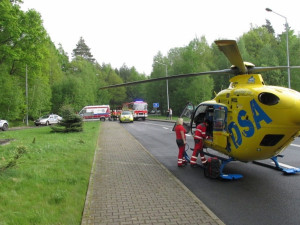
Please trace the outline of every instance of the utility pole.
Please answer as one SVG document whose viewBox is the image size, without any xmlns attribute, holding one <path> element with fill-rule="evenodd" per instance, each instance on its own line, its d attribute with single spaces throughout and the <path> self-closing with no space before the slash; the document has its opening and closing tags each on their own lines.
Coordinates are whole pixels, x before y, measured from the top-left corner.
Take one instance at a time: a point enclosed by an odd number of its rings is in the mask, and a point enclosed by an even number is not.
<svg viewBox="0 0 300 225">
<path fill-rule="evenodd" d="M 289 28 L 288 24 L 287 17 L 284 16 L 278 13 L 273 11 L 272 9 L 268 8 L 266 8 L 266 11 L 271 12 L 272 12 L 277 15 L 285 19 L 286 35 L 286 47 L 287 57 L 287 61 L 288 77 L 288 87 L 291 88 L 290 74 L 290 70 L 289 53 L 289 41 L 288 43 L 289 35 L 288 37 L 289 32 Z"/>
<path fill-rule="evenodd" d="M 168 79 L 166 79 L 166 85 L 167 99 L 167 110 L 169 110 L 169 96 L 168 83 Z M 155 62 L 157 63 L 165 66 L 165 76 L 168 77 L 167 66 L 166 64 L 156 61 Z"/>
<path fill-rule="evenodd" d="M 26 89 L 26 126 L 28 126 L 28 79 L 27 68 L 27 64 L 26 67 L 26 83 L 25 81 Z"/>
</svg>

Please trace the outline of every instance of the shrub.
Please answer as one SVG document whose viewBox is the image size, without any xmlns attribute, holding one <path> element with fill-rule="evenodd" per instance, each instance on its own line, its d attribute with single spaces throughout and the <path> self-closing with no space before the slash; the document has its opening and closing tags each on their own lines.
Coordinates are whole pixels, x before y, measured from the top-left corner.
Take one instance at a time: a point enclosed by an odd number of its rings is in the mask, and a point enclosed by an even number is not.
<svg viewBox="0 0 300 225">
<path fill-rule="evenodd" d="M 56 126 L 51 127 L 52 131 L 55 132 L 65 132 L 63 133 L 70 132 L 79 132 L 83 131 L 83 123 L 82 119 L 79 115 L 75 114 L 73 109 L 72 107 L 67 105 L 68 106 L 63 106 L 61 109 L 61 114 L 63 118 Z"/>
</svg>

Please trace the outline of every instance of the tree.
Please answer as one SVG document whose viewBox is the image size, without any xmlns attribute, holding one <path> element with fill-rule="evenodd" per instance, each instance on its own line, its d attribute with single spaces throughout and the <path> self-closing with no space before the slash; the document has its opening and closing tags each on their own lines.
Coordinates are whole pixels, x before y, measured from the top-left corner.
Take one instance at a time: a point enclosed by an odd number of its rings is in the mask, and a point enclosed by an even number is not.
<svg viewBox="0 0 300 225">
<path fill-rule="evenodd" d="M 211 67 L 210 62 L 212 62 L 212 53 L 204 37 L 199 38 L 201 39 L 196 38 L 189 43 L 189 45 L 183 48 L 178 48 L 174 51 L 170 51 L 168 57 L 171 62 L 172 67 L 169 71 L 173 74 L 179 74 L 194 73 L 204 71 L 210 71 Z M 206 100 L 211 99 L 213 91 L 213 81 L 209 75 L 204 76 L 200 76 L 182 79 L 175 80 L 171 80 L 169 83 L 170 106 L 174 111 L 177 115 L 181 112 L 184 105 L 188 102 L 192 102 L 193 104 L 197 104 L 201 102 Z"/>
<path fill-rule="evenodd" d="M 90 49 L 86 44 L 83 38 L 81 36 L 80 39 L 77 44 L 75 49 L 73 49 L 73 51 L 72 55 L 75 59 L 77 57 L 81 57 L 86 60 L 87 60 L 92 63 L 94 63 L 95 59 L 94 60 L 92 53 L 91 55 Z"/>
<path fill-rule="evenodd" d="M 118 72 L 124 83 L 129 82 L 131 82 L 146 79 L 145 75 L 140 74 L 136 71 L 135 67 L 128 68 L 124 63 L 123 65 L 119 70 Z M 145 93 L 145 85 L 142 84 L 138 85 L 130 86 L 126 87 L 126 93 L 127 97 L 126 100 L 127 102 L 132 101 L 137 98 L 141 98 L 144 99 L 146 98 Z"/>
<path fill-rule="evenodd" d="M 15 77 L 11 77 L 7 72 L 6 68 L 3 68 L 3 65 L 0 65 L 0 82 L 1 86 L 0 97 L 0 118 L 5 118 L 8 120 L 14 120 L 19 119 L 21 114 L 25 112 L 24 95 L 22 95 L 22 91 L 18 88 L 14 88 L 18 86 L 18 79 Z"/>
<path fill-rule="evenodd" d="M 266 19 L 266 25 L 262 25 L 262 27 L 265 27 L 268 31 L 270 33 L 273 35 L 275 34 L 274 28 L 272 26 L 270 21 Z"/>
<path fill-rule="evenodd" d="M 14 51 L 14 47 L 16 44 L 16 42 L 20 36 L 21 32 L 21 30 L 19 26 L 19 14 L 21 13 L 18 6 L 14 6 L 9 0 L 3 0 L 1 1 L 0 2 L 0 16 L 1 14 L 0 21 L 0 65 L 8 60 L 15 54 Z"/>
<path fill-rule="evenodd" d="M 59 62 L 60 66 L 61 64 L 61 69 L 64 73 L 65 72 L 69 69 L 69 60 L 68 55 L 64 50 L 61 44 L 59 44 L 58 52 Z"/>
<path fill-rule="evenodd" d="M 110 100 L 109 104 L 113 106 L 118 106 L 123 104 L 126 98 L 126 91 L 125 87 L 118 87 L 120 88 L 110 89 L 109 88 L 108 92 L 110 96 Z M 119 84 L 123 82 L 120 76 L 117 75 L 115 71 L 111 68 L 111 65 L 103 65 L 102 67 L 102 71 L 104 75 L 105 79 L 105 81 L 108 85 Z M 99 90 L 102 91 L 104 90 Z"/>
<path fill-rule="evenodd" d="M 270 33 L 266 26 L 259 27 L 253 28 L 242 36 L 239 41 L 239 45 L 245 46 L 245 50 L 241 54 L 245 53 L 249 56 L 247 60 L 251 62 L 257 66 L 279 66 L 286 65 L 286 45 L 282 47 L 282 41 L 274 36 L 272 33 Z M 263 77 L 266 84 L 273 85 L 286 86 L 287 82 L 287 76 L 285 70 L 271 70 L 263 73 Z"/>
<path fill-rule="evenodd" d="M 158 82 L 153 82 L 146 84 L 146 98 L 149 106 L 153 104 L 154 103 L 159 103 L 160 107 L 160 110 L 163 112 L 167 111 L 167 106 L 166 85 L 166 81 L 156 81 Z M 155 62 L 159 62 L 162 63 L 168 66 L 166 67 L 169 68 L 169 63 L 167 57 L 163 57 L 162 53 L 158 52 L 156 56 L 153 59 L 153 67 L 152 72 L 150 76 L 150 79 L 154 78 L 165 77 L 166 73 L 165 66 Z M 168 75 L 170 75 L 169 73 L 168 71 Z"/>
<path fill-rule="evenodd" d="M 299 34 L 298 36 L 295 35 L 293 30 L 289 30 L 289 52 L 290 66 L 299 66 L 300 64 L 300 38 Z M 295 90 L 300 91 L 300 69 L 290 69 L 291 87 L 291 88 Z"/>
<path fill-rule="evenodd" d="M 63 119 L 55 126 L 52 126 L 51 128 L 53 132 L 61 132 L 65 133 L 72 132 L 79 132 L 83 131 L 83 123 L 82 119 L 79 115 L 74 113 L 74 111 L 72 107 L 68 105 L 61 107 L 61 114 Z"/>
<path fill-rule="evenodd" d="M 2 90 L 6 89 L 10 89 L 10 85 L 13 84 L 14 95 L 11 99 L 9 108 L 7 107 L 9 113 L 6 118 L 22 119 L 25 115 L 25 78 L 26 68 L 28 68 L 28 80 L 29 101 L 30 117 L 36 115 L 43 110 L 44 106 L 49 110 L 51 95 L 49 83 L 49 63 L 47 63 L 49 56 L 49 52 L 50 40 L 43 26 L 40 14 L 34 10 L 30 10 L 26 12 L 21 11 L 17 1 L 12 1 L 4 0 L 0 2 L 0 31 L 0 65 L 3 76 L 10 75 L 5 82 L 7 86 L 2 85 Z M 36 88 L 35 83 L 40 81 L 40 88 Z M 35 107 L 37 101 L 39 107 Z M 10 92 L 4 93 L 9 94 Z"/>
<path fill-rule="evenodd" d="M 69 66 L 70 67 L 62 81 L 57 83 L 52 86 L 52 91 L 53 95 L 52 102 L 54 102 L 54 111 L 57 111 L 61 106 L 66 105 L 70 105 L 77 111 L 86 105 L 91 105 L 95 104 L 96 100 L 98 86 L 97 83 L 96 69 L 94 65 L 87 61 L 81 58 L 72 61 Z"/>
<path fill-rule="evenodd" d="M 163 57 L 160 52 L 154 57 L 154 61 L 157 61 L 167 65 L 168 71 L 168 75 L 172 75 L 193 73 L 211 70 L 212 52 L 204 37 L 200 39 L 196 38 L 190 42 L 188 46 L 179 48 L 174 48 L 170 50 L 167 57 Z M 170 80 L 168 83 L 170 106 L 173 110 L 174 114 L 179 114 L 182 110 L 183 106 L 188 102 L 191 102 L 197 104 L 202 101 L 210 99 L 212 95 L 213 87 L 213 81 L 209 75 L 205 76 L 202 76 Z M 148 87 L 153 94 L 149 96 L 151 101 L 158 102 L 160 101 L 161 111 L 167 111 L 166 82 L 162 81 L 154 84 L 149 84 Z M 151 78 L 161 77 L 165 77 L 165 66 L 155 63 L 154 63 L 152 75 L 151 73 Z"/>
</svg>

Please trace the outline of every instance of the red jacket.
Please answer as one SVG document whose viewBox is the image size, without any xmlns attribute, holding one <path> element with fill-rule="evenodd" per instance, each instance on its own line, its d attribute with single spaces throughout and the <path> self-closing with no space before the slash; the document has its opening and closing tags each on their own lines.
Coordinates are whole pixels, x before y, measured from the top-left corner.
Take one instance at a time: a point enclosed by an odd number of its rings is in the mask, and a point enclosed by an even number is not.
<svg viewBox="0 0 300 225">
<path fill-rule="evenodd" d="M 194 139 L 198 139 L 199 140 L 208 138 L 207 137 L 206 132 L 206 128 L 205 124 L 201 123 L 202 124 L 197 125 L 196 130 L 194 134 Z"/>
</svg>

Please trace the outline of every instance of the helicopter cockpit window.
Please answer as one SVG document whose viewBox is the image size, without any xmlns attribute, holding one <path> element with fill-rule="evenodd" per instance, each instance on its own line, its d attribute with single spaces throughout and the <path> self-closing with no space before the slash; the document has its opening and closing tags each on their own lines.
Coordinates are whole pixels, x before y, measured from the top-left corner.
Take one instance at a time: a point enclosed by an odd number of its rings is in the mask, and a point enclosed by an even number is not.
<svg viewBox="0 0 300 225">
<path fill-rule="evenodd" d="M 224 109 L 215 109 L 214 113 L 213 128 L 214 131 L 221 131 L 225 129 L 225 124 L 226 114 Z"/>
</svg>

